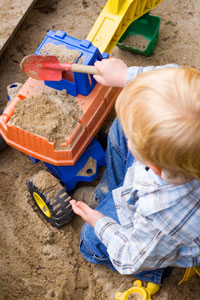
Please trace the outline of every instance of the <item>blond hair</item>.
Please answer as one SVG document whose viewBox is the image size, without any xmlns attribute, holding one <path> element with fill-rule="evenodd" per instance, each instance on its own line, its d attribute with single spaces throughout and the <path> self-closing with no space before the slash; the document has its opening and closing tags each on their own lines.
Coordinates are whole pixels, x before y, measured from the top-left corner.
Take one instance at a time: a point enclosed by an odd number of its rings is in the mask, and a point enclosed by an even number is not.
<svg viewBox="0 0 200 300">
<path fill-rule="evenodd" d="M 139 75 L 124 88 L 117 99 L 116 108 L 117 115 L 127 137 L 144 161 L 157 165 L 175 174 L 181 173 L 185 176 L 191 176 L 200 179 L 200 73 L 195 69 L 184 67 L 172 68 L 156 69 Z"/>
</svg>

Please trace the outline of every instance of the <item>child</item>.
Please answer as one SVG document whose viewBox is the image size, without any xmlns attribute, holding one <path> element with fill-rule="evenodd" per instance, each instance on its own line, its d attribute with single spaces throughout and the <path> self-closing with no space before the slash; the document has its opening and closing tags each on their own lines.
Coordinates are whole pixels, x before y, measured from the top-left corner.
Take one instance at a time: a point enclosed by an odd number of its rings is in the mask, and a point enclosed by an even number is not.
<svg viewBox="0 0 200 300">
<path fill-rule="evenodd" d="M 93 263 L 104 264 L 122 274 L 136 275 L 140 279 L 150 281 L 160 285 L 163 281 L 171 267 L 191 267 L 200 265 L 200 73 L 195 69 L 170 65 L 159 67 L 133 67 L 129 68 L 120 60 L 111 58 L 95 64 L 101 75 L 95 76 L 96 80 L 105 85 L 124 87 L 116 102 L 116 108 L 117 116 L 109 132 L 106 156 L 107 167 L 101 182 L 96 188 L 96 193 L 99 203 L 95 211 L 83 202 L 70 201 L 74 212 L 82 217 L 86 223 L 84 224 L 81 235 L 80 251 L 87 260 Z"/>
</svg>

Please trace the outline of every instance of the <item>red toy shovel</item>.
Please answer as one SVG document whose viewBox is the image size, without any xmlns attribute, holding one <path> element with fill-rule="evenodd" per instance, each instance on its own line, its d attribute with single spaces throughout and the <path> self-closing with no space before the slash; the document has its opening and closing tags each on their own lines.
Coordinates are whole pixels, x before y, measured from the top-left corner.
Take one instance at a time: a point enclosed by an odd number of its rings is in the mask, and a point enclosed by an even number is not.
<svg viewBox="0 0 200 300">
<path fill-rule="evenodd" d="M 60 81 L 62 78 L 62 72 L 65 71 L 69 71 L 82 73 L 86 73 L 95 75 L 100 74 L 94 66 L 70 63 L 60 63 L 57 57 L 55 56 L 48 55 L 44 56 L 38 55 L 29 55 L 25 57 L 24 57 L 20 65 L 21 68 L 28 76 L 38 80 L 55 81 Z"/>
</svg>

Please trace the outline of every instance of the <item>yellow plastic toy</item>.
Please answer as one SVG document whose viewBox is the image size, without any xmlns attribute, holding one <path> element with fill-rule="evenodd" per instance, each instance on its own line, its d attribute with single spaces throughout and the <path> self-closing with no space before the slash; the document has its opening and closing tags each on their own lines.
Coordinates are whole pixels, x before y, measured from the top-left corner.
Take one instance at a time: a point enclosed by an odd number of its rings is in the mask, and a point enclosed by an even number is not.
<svg viewBox="0 0 200 300">
<path fill-rule="evenodd" d="M 101 53 L 103 52 L 110 53 L 121 37 L 131 23 L 158 5 L 163 1 L 161 0 L 108 0 L 88 35 L 86 39 L 92 42 L 93 45 L 97 47 Z"/>
<path fill-rule="evenodd" d="M 133 287 L 122 293 L 123 292 L 117 292 L 115 296 L 116 300 L 127 300 L 131 299 L 138 300 L 152 300 L 151 295 L 152 295 L 158 292 L 160 288 L 160 286 L 154 283 L 150 282 L 147 283 L 147 287 L 143 287 L 142 285 L 142 281 L 138 280 L 137 280 L 133 282 Z M 129 297 L 130 295 L 131 297 L 131 298 Z"/>
<path fill-rule="evenodd" d="M 182 279 L 181 280 L 178 284 L 179 285 L 184 282 L 187 281 L 192 277 L 196 275 L 200 276 L 200 267 L 190 267 L 192 268 L 187 268 Z"/>
</svg>

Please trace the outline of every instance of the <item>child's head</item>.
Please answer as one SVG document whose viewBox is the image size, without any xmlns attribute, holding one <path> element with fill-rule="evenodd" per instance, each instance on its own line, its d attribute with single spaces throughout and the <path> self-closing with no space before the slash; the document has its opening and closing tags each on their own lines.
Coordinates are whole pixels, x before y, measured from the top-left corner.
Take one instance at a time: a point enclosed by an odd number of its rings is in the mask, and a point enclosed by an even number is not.
<svg viewBox="0 0 200 300">
<path fill-rule="evenodd" d="M 175 176 L 180 173 L 184 176 L 189 177 L 194 177 L 200 179 L 200 72 L 191 68 L 182 67 L 178 68 L 172 68 L 156 69 L 139 75 L 124 88 L 117 99 L 116 106 L 117 115 L 121 123 L 126 136 L 136 151 L 144 161 L 157 165 L 167 170 Z"/>
</svg>

